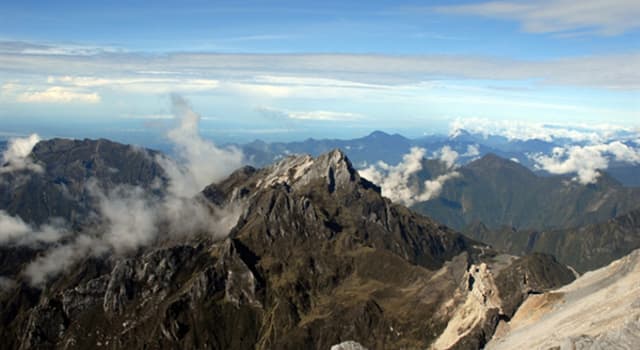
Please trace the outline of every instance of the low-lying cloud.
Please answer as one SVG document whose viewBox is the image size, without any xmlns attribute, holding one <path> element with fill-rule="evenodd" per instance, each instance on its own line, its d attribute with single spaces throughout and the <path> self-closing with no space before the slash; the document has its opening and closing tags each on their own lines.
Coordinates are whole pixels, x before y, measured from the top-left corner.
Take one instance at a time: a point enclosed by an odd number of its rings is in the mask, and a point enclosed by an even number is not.
<svg viewBox="0 0 640 350">
<path fill-rule="evenodd" d="M 0 209 L 0 244 L 29 245 L 37 243 L 45 243 L 58 241 L 69 233 L 61 221 L 54 220 L 47 224 L 36 227 L 26 223 L 19 217 L 10 215 L 5 211 Z"/>
<path fill-rule="evenodd" d="M 41 166 L 33 162 L 33 161 L 29 156 L 35 145 L 40 141 L 40 137 L 36 133 L 24 138 L 14 138 L 9 141 L 7 148 L 2 155 L 2 163 L 0 167 L 0 174 L 16 171 L 25 170 L 36 172 L 42 172 L 43 170 Z"/>
<path fill-rule="evenodd" d="M 93 225 L 84 232 L 62 242 L 57 240 L 60 236 L 49 235 L 49 242 L 58 242 L 29 265 L 23 272 L 32 285 L 38 286 L 88 256 L 97 256 L 108 253 L 125 254 L 158 241 L 177 239 L 201 234 L 216 239 L 224 238 L 237 221 L 244 208 L 241 202 L 231 203 L 224 207 L 218 207 L 203 198 L 200 192 L 205 186 L 223 179 L 243 163 L 243 153 L 235 148 L 223 149 L 200 137 L 198 131 L 199 116 L 190 108 L 188 102 L 176 94 L 172 97 L 174 116 L 179 125 L 168 132 L 168 138 L 174 143 L 179 159 L 174 160 L 165 156 L 158 156 L 157 160 L 168 177 L 168 186 L 163 194 L 153 193 L 141 187 L 123 184 L 107 187 L 96 179 L 88 180 L 85 189 L 94 202 Z M 21 239 L 32 236 L 35 230 L 20 220 L 0 213 L 0 218 L 12 226 L 0 226 L 0 242 Z M 44 237 L 48 230 L 38 236 Z"/>
<path fill-rule="evenodd" d="M 574 180 L 582 184 L 586 184 L 595 183 L 600 175 L 599 170 L 603 170 L 607 168 L 611 160 L 636 164 L 640 164 L 640 149 L 631 147 L 619 141 L 614 142 L 583 146 L 576 145 L 564 147 L 555 147 L 551 155 L 537 154 L 530 157 L 535 161 L 537 169 L 542 169 L 552 174 L 563 174 L 576 173 Z"/>
<path fill-rule="evenodd" d="M 445 182 L 461 175 L 452 169 L 459 154 L 452 150 L 449 146 L 445 146 L 436 154 L 447 166 L 450 171 L 433 179 L 427 180 L 423 182 L 422 187 L 415 179 L 415 175 L 423 169 L 422 163 L 426 154 L 426 149 L 417 147 L 411 148 L 410 153 L 404 155 L 402 162 L 394 166 L 389 165 L 382 161 L 358 171 L 362 176 L 375 183 L 381 186 L 383 196 L 388 198 L 395 202 L 410 206 L 418 202 L 422 202 L 427 201 L 439 195 Z"/>
<path fill-rule="evenodd" d="M 455 164 L 455 163 L 459 156 L 459 153 L 452 149 L 449 145 L 445 145 L 438 151 L 433 153 L 434 157 L 438 158 L 446 164 L 448 168 L 452 168 Z"/>
</svg>

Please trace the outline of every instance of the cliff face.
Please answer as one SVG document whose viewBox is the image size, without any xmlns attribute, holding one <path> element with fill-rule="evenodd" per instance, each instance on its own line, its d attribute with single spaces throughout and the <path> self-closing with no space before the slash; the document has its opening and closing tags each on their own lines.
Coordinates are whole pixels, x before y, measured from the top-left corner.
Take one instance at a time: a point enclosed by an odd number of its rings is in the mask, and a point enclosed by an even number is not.
<svg viewBox="0 0 640 350">
<path fill-rule="evenodd" d="M 427 348 L 446 333 L 446 346 L 473 349 L 487 342 L 501 317 L 509 317 L 502 300 L 513 300 L 517 304 L 532 290 L 540 291 L 557 286 L 565 280 L 549 276 L 565 276 L 569 270 L 549 259 L 525 260 L 496 254 L 493 250 L 382 197 L 378 187 L 359 176 L 342 152 L 333 151 L 318 157 L 291 157 L 264 169 L 242 168 L 223 181 L 203 189 L 202 198 L 217 206 L 242 202 L 244 210 L 228 236 L 220 241 L 203 234 L 158 242 L 129 253 L 86 258 L 40 289 L 31 287 L 17 275 L 15 285 L 0 289 L 0 333 L 7 348 L 96 348 L 298 349 L 303 348 L 326 349 L 338 344 L 376 349 L 389 348 Z M 540 275 L 535 288 L 530 283 L 500 277 L 519 266 L 528 271 L 540 269 L 554 273 Z M 467 305 L 477 312 L 478 319 L 467 322 L 460 314 Z M 447 324 L 457 316 L 464 327 L 450 330 Z"/>
</svg>

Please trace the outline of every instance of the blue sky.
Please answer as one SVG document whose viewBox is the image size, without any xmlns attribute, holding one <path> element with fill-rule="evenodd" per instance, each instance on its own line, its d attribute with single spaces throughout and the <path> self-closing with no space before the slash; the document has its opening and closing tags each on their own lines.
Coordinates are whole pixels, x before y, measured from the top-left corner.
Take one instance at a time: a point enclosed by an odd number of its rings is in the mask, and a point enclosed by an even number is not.
<svg viewBox="0 0 640 350">
<path fill-rule="evenodd" d="M 446 132 L 453 122 L 482 120 L 487 125 L 509 122 L 590 125 L 596 128 L 621 128 L 637 130 L 640 125 L 640 2 L 625 0 L 548 1 L 505 1 L 497 2 L 475 1 L 436 1 L 422 2 L 388 1 L 349 2 L 265 1 L 156 1 L 152 6 L 142 1 L 100 3 L 67 1 L 50 2 L 32 1 L 0 3 L 0 136 L 38 132 L 45 136 L 110 137 L 126 141 L 154 143 L 171 124 L 170 93 L 182 94 L 203 117 L 201 132 L 219 142 L 252 140 L 291 140 L 309 137 L 357 137 L 376 129 L 417 137 L 425 133 Z"/>
</svg>

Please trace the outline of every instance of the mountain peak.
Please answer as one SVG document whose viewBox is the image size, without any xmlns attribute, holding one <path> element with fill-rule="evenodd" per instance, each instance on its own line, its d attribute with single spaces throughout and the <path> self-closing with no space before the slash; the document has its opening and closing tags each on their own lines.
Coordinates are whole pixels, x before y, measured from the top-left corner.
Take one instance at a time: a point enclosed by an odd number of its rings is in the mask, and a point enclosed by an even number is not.
<svg viewBox="0 0 640 350">
<path fill-rule="evenodd" d="M 496 171 L 499 169 L 509 169 L 513 171 L 519 171 L 525 173 L 530 173 L 530 175 L 535 176 L 529 169 L 518 163 L 508 159 L 499 156 L 493 153 L 488 153 L 480 158 L 468 164 L 468 167 L 472 168 L 481 169 L 493 169 Z"/>
<path fill-rule="evenodd" d="M 271 166 L 264 169 L 265 174 L 264 178 L 258 181 L 257 186 L 263 188 L 281 184 L 297 189 L 320 179 L 326 181 L 330 192 L 334 191 L 336 187 L 340 188 L 361 182 L 360 176 L 354 168 L 344 152 L 339 149 L 333 150 L 314 158 L 309 155 L 290 156 Z"/>
<path fill-rule="evenodd" d="M 387 137 L 392 136 L 389 134 L 379 130 L 375 130 L 366 137 L 370 138 L 374 138 Z"/>
</svg>

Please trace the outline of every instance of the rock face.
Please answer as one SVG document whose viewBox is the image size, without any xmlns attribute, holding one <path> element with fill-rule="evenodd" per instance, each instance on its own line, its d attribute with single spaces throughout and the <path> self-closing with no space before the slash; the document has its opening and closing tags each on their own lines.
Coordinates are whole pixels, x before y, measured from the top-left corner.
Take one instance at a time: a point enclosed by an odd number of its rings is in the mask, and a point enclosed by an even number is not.
<svg viewBox="0 0 640 350">
<path fill-rule="evenodd" d="M 515 314 L 511 321 L 500 325 L 497 333 L 493 340 L 487 345 L 486 349 L 588 349 L 636 349 L 640 343 L 640 250 L 636 250 L 629 255 L 598 270 L 586 273 L 572 283 L 562 288 L 528 298 Z"/>
<path fill-rule="evenodd" d="M 533 261 L 553 276 L 569 273 L 565 267 L 545 260 L 525 261 L 500 256 L 487 247 L 382 197 L 378 187 L 359 176 L 342 152 L 332 151 L 317 158 L 291 157 L 264 169 L 242 168 L 220 183 L 210 185 L 202 191 L 203 197 L 219 206 L 240 200 L 246 203 L 246 208 L 228 237 L 219 242 L 201 235 L 144 248 L 128 255 L 86 259 L 39 291 L 31 288 L 18 278 L 16 287 L 0 291 L 0 336 L 7 349 L 94 348 L 301 349 L 326 349 L 338 344 L 343 347 L 376 349 L 391 348 L 428 348 L 445 332 L 454 335 L 447 325 L 468 304 L 478 310 L 478 319 L 465 323 L 464 333 L 446 342 L 454 348 L 473 349 L 486 342 L 504 313 L 501 298 L 512 298 L 510 289 L 501 289 L 501 274 L 522 265 L 525 270 Z M 541 286 L 558 287 L 558 280 L 546 280 L 547 274 L 541 274 Z M 524 289 L 518 283 L 517 296 Z M 516 283 L 505 277 L 505 284 Z"/>
<path fill-rule="evenodd" d="M 541 293 L 559 285 L 563 285 L 572 281 L 574 277 L 571 271 L 566 267 L 556 262 L 553 257 L 541 254 L 536 254 L 519 258 L 504 256 L 498 256 L 483 263 L 471 265 L 462 279 L 467 282 L 461 288 L 457 290 L 453 300 L 460 299 L 465 301 L 455 309 L 444 331 L 432 345 L 430 349 L 475 349 L 482 348 L 492 337 L 499 321 L 510 319 L 520 304 L 532 294 Z"/>
</svg>

